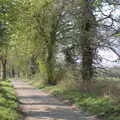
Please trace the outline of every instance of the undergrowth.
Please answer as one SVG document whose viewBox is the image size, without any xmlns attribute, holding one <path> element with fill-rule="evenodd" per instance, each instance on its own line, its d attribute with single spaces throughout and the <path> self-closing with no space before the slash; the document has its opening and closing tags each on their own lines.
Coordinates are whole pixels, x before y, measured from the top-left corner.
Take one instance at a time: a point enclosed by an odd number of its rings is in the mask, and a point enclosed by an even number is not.
<svg viewBox="0 0 120 120">
<path fill-rule="evenodd" d="M 17 100 L 14 94 L 14 89 L 13 89 L 11 84 L 10 81 L 6 80 L 7 81 L 1 81 L 0 84 L 0 120 L 18 120 L 19 117 L 20 119 L 20 114 L 19 114 L 17 109 L 18 105 Z"/>
</svg>

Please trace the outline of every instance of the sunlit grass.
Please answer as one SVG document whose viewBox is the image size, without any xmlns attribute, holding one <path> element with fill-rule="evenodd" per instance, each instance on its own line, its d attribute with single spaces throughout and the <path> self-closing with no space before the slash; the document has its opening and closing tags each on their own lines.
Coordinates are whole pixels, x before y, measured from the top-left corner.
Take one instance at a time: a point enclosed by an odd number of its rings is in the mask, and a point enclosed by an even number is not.
<svg viewBox="0 0 120 120">
<path fill-rule="evenodd" d="M 116 103 L 111 97 L 107 96 L 99 96 L 94 94 L 90 94 L 89 92 L 89 94 L 83 93 L 76 89 L 70 89 L 66 88 L 66 89 L 63 87 L 61 87 L 58 85 L 53 87 L 51 86 L 47 86 L 42 88 L 42 90 L 46 90 L 51 92 L 51 94 L 55 96 L 63 99 L 64 100 L 70 101 L 69 102 L 70 104 L 74 104 L 79 108 L 86 112 L 90 113 L 94 115 L 96 115 L 100 118 L 104 118 L 106 120 L 120 120 L 120 104 Z"/>
<path fill-rule="evenodd" d="M 17 100 L 15 96 L 14 91 L 10 82 L 8 81 L 3 81 L 1 82 L 0 83 L 0 120 L 19 120 L 17 119 L 21 116 L 20 115 L 18 112 L 17 107 L 18 107 Z"/>
</svg>

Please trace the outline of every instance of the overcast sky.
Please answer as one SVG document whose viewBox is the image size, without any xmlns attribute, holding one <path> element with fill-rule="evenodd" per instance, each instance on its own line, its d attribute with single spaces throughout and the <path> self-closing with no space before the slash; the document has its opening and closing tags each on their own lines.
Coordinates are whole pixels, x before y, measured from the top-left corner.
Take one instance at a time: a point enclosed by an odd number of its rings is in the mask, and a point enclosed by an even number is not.
<svg viewBox="0 0 120 120">
<path fill-rule="evenodd" d="M 110 67 L 116 66 L 120 66 L 120 62 L 113 62 L 111 61 L 116 61 L 118 59 L 117 55 L 110 50 L 102 51 L 101 49 L 99 52 L 99 55 L 101 55 L 101 57 L 105 58 L 102 60 L 102 64 L 105 66 Z M 103 10 L 104 14 L 109 15 L 109 14 L 111 11 L 111 9 L 114 9 L 114 12 L 111 14 L 115 17 L 113 18 L 119 18 L 120 16 L 120 7 L 116 7 L 115 9 L 115 7 L 111 5 L 112 6 L 106 5 L 104 5 Z M 119 24 L 115 24 L 116 28 L 117 27 L 119 26 L 120 28 L 120 22 Z M 105 22 L 109 23 L 107 24 L 109 24 L 110 21 L 109 20 Z M 101 16 L 100 13 L 99 15 Z"/>
<path fill-rule="evenodd" d="M 102 61 L 102 66 L 103 64 L 106 68 L 107 67 L 120 66 L 120 62 L 115 62 L 118 58 L 116 54 L 111 51 L 112 50 L 104 51 L 100 50 L 99 52 L 99 56 L 100 54 L 102 58 L 104 58 Z"/>
</svg>

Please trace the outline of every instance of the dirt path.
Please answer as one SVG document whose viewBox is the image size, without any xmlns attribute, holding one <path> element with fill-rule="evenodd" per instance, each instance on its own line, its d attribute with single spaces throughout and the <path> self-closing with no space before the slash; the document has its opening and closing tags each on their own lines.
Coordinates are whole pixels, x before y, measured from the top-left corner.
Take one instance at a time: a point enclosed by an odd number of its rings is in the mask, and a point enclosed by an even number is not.
<svg viewBox="0 0 120 120">
<path fill-rule="evenodd" d="M 17 94 L 17 96 L 21 103 L 20 107 L 21 111 L 25 113 L 25 117 L 24 120 L 88 120 L 85 116 L 81 113 L 75 110 L 70 106 L 65 105 L 55 98 L 46 93 L 42 92 L 42 91 L 33 87 L 27 83 L 18 81 L 12 81 L 12 82 Z M 89 119 L 89 120 L 93 120 L 94 119 Z"/>
</svg>

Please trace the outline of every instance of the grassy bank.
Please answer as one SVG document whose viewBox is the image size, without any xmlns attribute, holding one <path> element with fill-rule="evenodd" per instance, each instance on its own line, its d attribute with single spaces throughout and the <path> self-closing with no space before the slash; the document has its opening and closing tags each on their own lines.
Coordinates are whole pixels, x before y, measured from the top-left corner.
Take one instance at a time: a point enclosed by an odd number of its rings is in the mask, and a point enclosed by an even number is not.
<svg viewBox="0 0 120 120">
<path fill-rule="evenodd" d="M 11 84 L 10 81 L 1 81 L 0 84 L 0 120 L 18 120 L 18 118 L 20 117 L 20 113 L 19 115 L 17 108 L 18 106 L 17 100 L 14 93 L 14 89 L 13 89 Z"/>
<path fill-rule="evenodd" d="M 63 99 L 64 100 L 69 101 L 69 103 L 76 105 L 76 106 L 84 111 L 89 113 L 93 115 L 95 115 L 104 120 L 120 120 L 120 104 L 112 99 L 110 96 L 101 96 L 93 94 L 88 94 L 80 92 L 80 90 L 74 89 L 70 89 L 63 87 L 62 87 L 58 85 L 53 87 L 54 86 L 48 86 L 40 85 L 39 88 L 45 91 L 48 91 L 53 95 Z"/>
</svg>

